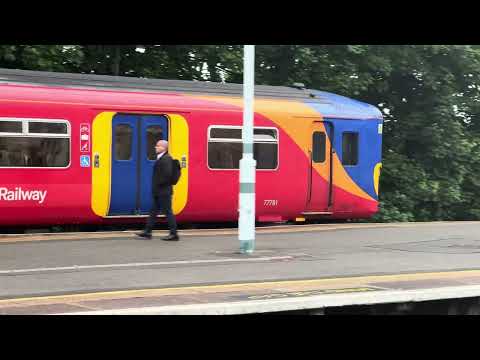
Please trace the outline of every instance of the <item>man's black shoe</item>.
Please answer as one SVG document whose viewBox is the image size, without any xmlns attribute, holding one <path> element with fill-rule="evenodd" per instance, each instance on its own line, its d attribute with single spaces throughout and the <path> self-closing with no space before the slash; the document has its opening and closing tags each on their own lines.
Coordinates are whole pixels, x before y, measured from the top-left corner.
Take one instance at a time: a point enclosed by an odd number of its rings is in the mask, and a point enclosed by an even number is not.
<svg viewBox="0 0 480 360">
<path fill-rule="evenodd" d="M 163 237 L 162 240 L 167 241 L 178 241 L 179 239 L 178 235 L 172 235 L 172 234 L 166 237 Z"/>
<path fill-rule="evenodd" d="M 136 233 L 135 235 L 137 235 L 137 236 L 142 238 L 146 240 L 150 240 L 152 237 L 152 235 L 144 232 L 140 233 Z"/>
</svg>

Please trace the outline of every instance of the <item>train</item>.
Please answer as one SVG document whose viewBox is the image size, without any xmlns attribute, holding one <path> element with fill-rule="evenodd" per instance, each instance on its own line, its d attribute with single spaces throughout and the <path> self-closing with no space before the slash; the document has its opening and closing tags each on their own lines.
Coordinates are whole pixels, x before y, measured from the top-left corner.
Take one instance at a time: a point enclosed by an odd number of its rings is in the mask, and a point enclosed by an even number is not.
<svg viewBox="0 0 480 360">
<path fill-rule="evenodd" d="M 153 79 L 6 69 L 0 69 L 0 227 L 25 226 L 98 225 L 144 223 L 152 203 L 151 188 L 152 167 L 155 160 L 154 144 L 161 139 L 169 141 L 169 153 L 181 163 L 181 178 L 174 187 L 173 210 L 179 223 L 234 222 L 238 220 L 239 181 L 239 161 L 242 157 L 243 85 L 194 81 Z M 313 219 L 367 219 L 378 211 L 382 148 L 383 116 L 377 107 L 351 98 L 295 84 L 291 86 L 255 86 L 254 119 L 254 157 L 256 161 L 255 216 L 258 223 L 287 222 L 307 222 Z"/>
</svg>

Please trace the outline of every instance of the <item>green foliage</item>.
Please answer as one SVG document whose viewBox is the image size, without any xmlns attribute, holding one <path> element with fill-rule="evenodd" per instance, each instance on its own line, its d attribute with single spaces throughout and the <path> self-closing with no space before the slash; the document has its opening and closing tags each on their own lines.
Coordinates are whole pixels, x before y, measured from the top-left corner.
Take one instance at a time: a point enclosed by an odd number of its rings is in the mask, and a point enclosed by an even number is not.
<svg viewBox="0 0 480 360">
<path fill-rule="evenodd" d="M 378 106 L 384 113 L 383 168 L 380 184 L 380 211 L 371 221 L 479 220 L 480 218 L 480 142 L 480 46 L 456 45 L 257 45 L 256 50 L 256 83 L 287 86 L 297 82 L 305 83 L 306 87 L 328 91 L 355 98 Z M 243 47 L 239 45 L 79 45 L 72 46 L 53 45 L 2 45 L 0 49 L 0 67 L 38 70 L 106 74 L 127 76 L 241 83 L 243 79 Z"/>
<path fill-rule="evenodd" d="M 35 70 L 73 72 L 77 72 L 84 58 L 83 52 L 81 46 L 46 45 L 4 45 L 0 47 L 0 67 L 7 68 L 11 68 Z"/>
</svg>

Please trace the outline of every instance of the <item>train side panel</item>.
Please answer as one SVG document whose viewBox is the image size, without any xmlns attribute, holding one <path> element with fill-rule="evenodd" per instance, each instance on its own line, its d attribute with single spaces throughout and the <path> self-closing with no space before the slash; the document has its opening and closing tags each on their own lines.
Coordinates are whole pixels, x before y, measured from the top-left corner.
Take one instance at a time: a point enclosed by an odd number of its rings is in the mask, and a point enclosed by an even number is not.
<svg viewBox="0 0 480 360">
<path fill-rule="evenodd" d="M 95 113 L 80 106 L 67 106 L 36 104 L 16 104 L 2 103 L 0 113 L 0 117 L 16 119 L 42 119 L 46 121 L 67 120 L 70 126 L 69 145 L 70 157 L 69 166 L 62 168 L 30 168 L 0 167 L 0 210 L 1 214 L 0 221 L 1 225 L 30 225 L 51 224 L 84 223 L 92 221 L 92 214 L 89 207 L 91 186 L 91 167 L 81 167 L 80 160 L 80 124 L 88 123 Z M 22 156 L 32 155 L 26 149 L 22 150 L 20 145 L 17 152 Z"/>
<path fill-rule="evenodd" d="M 378 172 L 381 165 L 381 124 L 381 120 L 330 119 L 326 118 L 334 125 L 334 136 L 333 141 L 335 152 L 338 157 L 338 162 L 347 177 L 363 191 L 364 196 L 356 196 L 350 192 L 337 186 L 334 189 L 334 212 L 338 217 L 349 218 L 368 218 L 377 212 L 378 208 Z M 334 172 L 334 178 L 337 178 L 339 171 Z"/>
<path fill-rule="evenodd" d="M 172 154 L 184 164 L 182 181 L 177 185 L 174 200 L 174 211 L 179 222 L 237 221 L 238 214 L 239 170 L 211 168 L 208 163 L 209 130 L 212 126 L 238 128 L 243 125 L 242 98 L 202 96 L 182 96 L 144 95 L 150 103 L 142 105 L 142 94 L 120 94 L 127 99 L 136 100 L 115 106 L 115 95 L 84 91 L 85 98 L 81 98 L 82 90 L 52 90 L 52 96 L 59 95 L 58 101 L 48 101 L 46 89 L 30 90 L 34 93 L 40 91 L 41 99 L 31 99 L 19 90 L 16 94 L 19 99 L 1 102 L 0 118 L 67 120 L 70 126 L 69 140 L 70 164 L 64 168 L 0 168 L 0 225 L 45 225 L 143 222 L 144 220 L 130 214 L 117 218 L 109 217 L 111 200 L 110 185 L 113 174 L 110 162 L 113 158 L 111 121 L 116 113 L 165 116 L 169 118 L 169 134 Z M 319 204 L 330 196 L 326 193 L 331 185 L 331 207 L 320 210 L 332 218 L 369 217 L 378 210 L 378 179 L 381 166 L 381 120 L 371 119 L 323 118 L 318 109 L 296 101 L 257 99 L 255 105 L 255 128 L 276 129 L 277 168 L 256 171 L 256 214 L 259 221 L 278 221 L 294 219 L 309 209 L 309 204 Z M 313 128 L 327 133 L 327 149 L 332 148 L 331 161 L 328 166 L 311 165 Z M 344 133 L 358 133 L 358 164 L 344 164 Z M 101 165 L 107 164 L 99 178 L 95 174 L 95 146 L 92 136 L 103 151 Z M 104 125 L 97 127 L 93 121 L 105 113 L 110 114 L 101 120 Z M 91 102 L 99 99 L 112 104 L 95 105 Z M 59 97 L 71 94 L 74 98 L 62 102 Z M 322 190 L 312 193 L 312 183 Z M 320 197 L 313 202 L 311 195 Z M 76 104 L 77 98 L 84 101 Z M 151 181 L 144 178 L 138 181 Z M 116 180 L 123 181 L 118 175 Z"/>
<path fill-rule="evenodd" d="M 310 209 L 305 197 L 310 191 L 308 186 L 302 188 L 303 209 L 297 212 L 297 217 L 305 213 L 318 213 L 325 217 L 337 218 L 369 217 L 377 211 L 378 205 L 378 196 L 371 193 L 372 184 L 376 183 L 378 192 L 378 172 L 381 153 L 381 134 L 377 135 L 376 131 L 381 120 L 360 119 L 352 122 L 348 119 L 323 118 L 318 109 L 300 102 L 259 99 L 254 102 L 256 115 L 268 119 L 280 129 L 294 145 L 293 157 L 284 158 L 286 153 L 282 153 L 281 162 L 287 162 L 305 164 L 296 175 L 290 174 L 292 181 L 308 183 L 310 156 L 312 145 L 312 123 L 319 123 L 319 129 L 326 133 L 331 133 L 327 128 L 327 123 L 332 123 L 334 139 L 327 138 L 327 150 L 333 144 L 333 150 L 330 166 L 332 170 L 330 175 L 329 167 L 312 164 L 311 182 L 319 185 L 322 191 L 317 192 L 317 197 L 323 197 L 316 202 L 320 204 L 326 196 L 325 192 L 332 186 L 332 206 L 328 209 Z M 356 170 L 346 169 L 337 150 L 342 147 L 342 138 L 337 139 L 337 134 L 342 134 L 345 126 L 351 126 L 354 132 L 362 131 L 361 141 L 358 153 L 363 155 L 360 163 L 356 165 Z M 234 105 L 241 109 L 242 103 L 241 99 L 213 97 L 204 97 L 204 99 Z M 371 166 L 374 160 L 378 160 L 375 165 Z M 294 218 L 289 213 L 289 219 Z M 377 181 L 373 179 L 377 174 Z M 365 191 L 365 184 L 368 184 Z"/>
<path fill-rule="evenodd" d="M 241 127 L 243 119 L 243 112 L 222 112 L 194 112 L 189 117 L 189 126 L 191 135 L 190 150 L 190 174 L 189 201 L 184 211 L 185 217 L 192 221 L 236 221 L 238 217 L 239 169 L 221 169 L 209 168 L 208 159 L 208 135 L 209 127 Z M 307 179 L 306 175 L 309 163 L 293 140 L 275 123 L 260 114 L 255 114 L 255 128 L 272 128 L 278 130 L 278 165 L 276 169 L 266 170 L 256 170 L 256 217 L 261 221 L 279 221 L 293 218 L 301 212 L 306 202 Z"/>
</svg>

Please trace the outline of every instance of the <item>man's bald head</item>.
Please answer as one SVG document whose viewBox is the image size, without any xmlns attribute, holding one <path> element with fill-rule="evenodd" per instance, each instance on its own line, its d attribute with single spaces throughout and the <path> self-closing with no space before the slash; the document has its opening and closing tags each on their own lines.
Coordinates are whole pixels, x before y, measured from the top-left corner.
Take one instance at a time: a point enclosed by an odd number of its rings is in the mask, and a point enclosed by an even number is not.
<svg viewBox="0 0 480 360">
<path fill-rule="evenodd" d="M 155 147 L 157 155 L 158 154 L 168 151 L 168 142 L 164 140 L 159 140 L 156 145 Z"/>
</svg>

